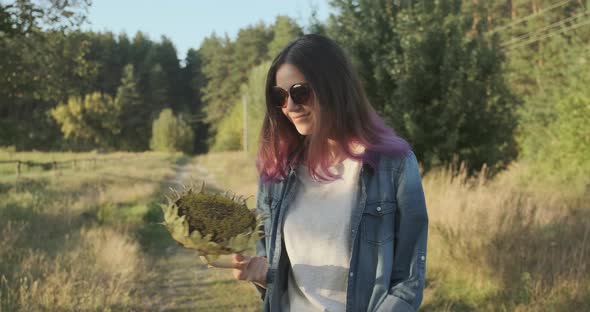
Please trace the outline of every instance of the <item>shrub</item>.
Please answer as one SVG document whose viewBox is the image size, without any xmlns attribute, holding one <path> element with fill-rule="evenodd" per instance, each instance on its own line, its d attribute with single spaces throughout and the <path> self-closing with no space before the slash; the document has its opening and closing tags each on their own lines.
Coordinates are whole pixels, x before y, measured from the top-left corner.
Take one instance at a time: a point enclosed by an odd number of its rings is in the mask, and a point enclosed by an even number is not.
<svg viewBox="0 0 590 312">
<path fill-rule="evenodd" d="M 166 151 L 171 152 L 180 151 L 186 153 L 192 153 L 193 147 L 194 134 L 188 124 L 181 118 L 174 116 L 174 115 L 171 109 L 163 109 L 157 118 L 154 122 L 152 128 L 152 137 L 150 143 L 150 148 L 155 151 Z"/>
</svg>

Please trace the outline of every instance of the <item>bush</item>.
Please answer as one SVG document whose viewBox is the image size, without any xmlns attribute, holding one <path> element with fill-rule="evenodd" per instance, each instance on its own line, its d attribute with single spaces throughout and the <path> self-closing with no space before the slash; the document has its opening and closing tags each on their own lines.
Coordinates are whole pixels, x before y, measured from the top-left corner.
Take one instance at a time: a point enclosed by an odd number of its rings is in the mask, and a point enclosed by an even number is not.
<svg viewBox="0 0 590 312">
<path fill-rule="evenodd" d="M 150 148 L 155 151 L 162 151 L 173 152 L 180 151 L 186 153 L 192 153 L 193 147 L 194 134 L 190 126 L 181 118 L 174 116 L 174 115 L 171 109 L 163 109 L 158 118 L 153 122 L 152 131 L 152 137 L 150 141 Z"/>
<path fill-rule="evenodd" d="M 241 99 L 232 106 L 228 115 L 222 119 L 219 125 L 217 133 L 216 132 L 214 143 L 210 150 L 215 152 L 239 150 L 243 148 L 243 106 Z"/>
<path fill-rule="evenodd" d="M 560 56 L 576 60 L 567 65 L 563 65 L 558 69 L 564 76 L 557 82 L 540 86 L 540 91 L 527 98 L 524 107 L 520 113 L 521 117 L 520 133 L 521 158 L 530 168 L 528 173 L 525 177 L 528 184 L 532 177 L 544 184 L 561 187 L 566 191 L 578 194 L 590 191 L 590 123 L 590 92 L 587 86 L 590 82 L 590 75 L 587 70 L 588 57 L 581 57 L 583 50 L 579 47 L 572 47 L 570 51 L 560 52 Z M 552 81 L 546 73 L 539 79 Z M 561 64 L 551 59 L 556 64 L 550 64 L 552 68 L 556 67 Z"/>
</svg>

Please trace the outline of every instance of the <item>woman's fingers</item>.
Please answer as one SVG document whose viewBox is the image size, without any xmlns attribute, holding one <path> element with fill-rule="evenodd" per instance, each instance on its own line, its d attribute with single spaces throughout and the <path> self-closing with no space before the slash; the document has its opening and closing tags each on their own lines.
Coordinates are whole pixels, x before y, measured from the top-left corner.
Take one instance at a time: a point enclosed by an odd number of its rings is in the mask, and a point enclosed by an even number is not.
<svg viewBox="0 0 590 312">
<path fill-rule="evenodd" d="M 235 262 L 248 261 L 253 257 L 246 256 L 239 253 L 236 253 L 232 254 L 232 261 Z"/>
<path fill-rule="evenodd" d="M 250 262 L 248 259 L 247 261 L 243 261 L 233 262 L 233 268 L 236 269 L 241 270 L 245 270 L 247 269 Z"/>
<path fill-rule="evenodd" d="M 246 270 L 252 258 L 250 257 L 239 254 L 232 254 L 232 264 L 234 269 L 242 270 Z"/>
<path fill-rule="evenodd" d="M 268 263 L 266 257 L 252 257 L 246 256 L 239 254 L 232 254 L 232 265 L 234 269 L 232 270 L 232 274 L 236 279 L 241 280 L 245 280 L 255 282 L 265 288 L 266 283 L 265 282 L 268 269 Z"/>
</svg>

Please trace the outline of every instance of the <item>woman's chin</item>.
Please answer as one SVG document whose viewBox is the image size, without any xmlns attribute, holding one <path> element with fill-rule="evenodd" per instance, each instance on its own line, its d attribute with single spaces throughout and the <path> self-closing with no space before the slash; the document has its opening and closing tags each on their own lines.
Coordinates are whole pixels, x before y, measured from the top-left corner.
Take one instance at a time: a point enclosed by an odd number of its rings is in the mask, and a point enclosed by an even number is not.
<svg viewBox="0 0 590 312">
<path fill-rule="evenodd" d="M 307 136 L 305 135 L 310 135 L 312 132 L 310 128 L 311 127 L 302 126 L 300 127 L 296 127 L 297 131 L 302 135 Z"/>
</svg>

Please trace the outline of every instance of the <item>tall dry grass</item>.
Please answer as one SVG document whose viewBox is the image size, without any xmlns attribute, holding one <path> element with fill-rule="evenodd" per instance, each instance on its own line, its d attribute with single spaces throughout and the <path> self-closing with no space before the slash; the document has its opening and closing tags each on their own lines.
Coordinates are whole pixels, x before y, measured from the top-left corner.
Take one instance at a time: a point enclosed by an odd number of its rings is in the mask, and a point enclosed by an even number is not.
<svg viewBox="0 0 590 312">
<path fill-rule="evenodd" d="M 485 169 L 476 177 L 468 177 L 465 168 L 455 167 L 432 171 L 422 178 L 430 220 L 427 268 L 427 283 L 422 311 L 590 311 L 590 213 L 589 198 L 582 195 L 575 196 L 555 186 L 523 182 L 522 170 L 516 165 L 493 179 L 488 179 Z M 213 174 L 210 178 L 224 188 L 236 189 L 246 193 L 256 191 L 256 178 L 252 159 L 239 152 L 214 153 L 196 158 L 196 163 L 208 169 Z M 250 292 L 243 291 L 240 295 L 255 296 Z"/>
<path fill-rule="evenodd" d="M 492 180 L 485 179 L 485 171 L 480 173 L 480 178 L 469 178 L 463 168 L 449 168 L 429 173 L 423 180 L 430 220 L 429 257 L 427 264 L 428 287 L 426 294 L 424 309 L 435 311 L 465 311 L 478 310 L 501 311 L 575 311 L 590 310 L 590 247 L 590 210 L 588 198 L 565 196 L 557 190 L 538 192 L 522 185 L 518 179 L 518 174 L 510 170 Z"/>
<path fill-rule="evenodd" d="M 174 165 L 180 156 L 154 153 L 128 154 L 127 160 L 100 163 L 95 167 L 84 170 L 77 168 L 64 169 L 58 172 L 46 172 L 26 171 L 17 179 L 13 173 L 0 175 L 0 274 L 0 311 L 64 311 L 149 310 L 153 302 L 149 292 L 142 290 L 146 280 L 153 278 L 154 273 L 140 241 L 141 231 L 145 226 L 143 218 L 153 207 L 153 201 L 159 201 L 162 181 L 175 174 Z M 76 157 L 85 158 L 83 154 L 34 155 L 30 154 L 17 155 L 13 157 L 43 159 Z"/>
<path fill-rule="evenodd" d="M 0 175 L 0 311 L 71 310 L 149 310 L 157 300 L 167 299 L 142 288 L 155 279 L 150 262 L 154 256 L 146 252 L 146 245 L 168 235 L 155 225 L 152 231 L 140 231 L 148 217 L 157 221 L 161 217 L 153 204 L 162 202 L 162 181 L 178 173 L 175 158 L 148 152 L 135 162 L 121 162 L 84 170 L 64 170 L 58 174 L 49 172 L 25 173 L 15 186 L 15 176 Z M 429 172 L 423 179 L 430 220 L 430 229 L 427 265 L 427 283 L 422 311 L 590 311 L 590 210 L 588 197 L 572 195 L 549 185 L 523 184 L 519 169 L 515 166 L 490 181 L 482 172 L 478 177 L 467 177 L 464 168 L 451 168 Z M 188 174 L 244 196 L 256 193 L 256 177 L 253 160 L 240 153 L 216 153 L 198 157 L 188 167 Z M 229 271 L 213 270 L 201 272 L 200 291 L 193 296 L 200 310 L 249 310 L 260 303 L 257 293 L 250 285 L 233 280 Z M 37 160 L 53 156 L 27 155 Z M 196 269 L 191 265 L 180 270 Z M 154 249 L 169 246 L 168 242 Z M 240 300 L 231 301 L 229 295 Z"/>
</svg>

